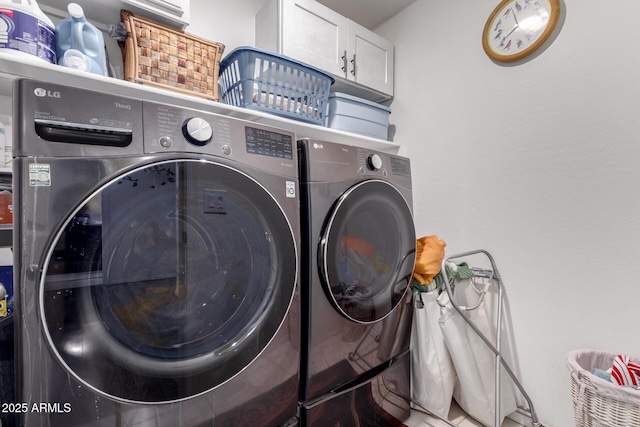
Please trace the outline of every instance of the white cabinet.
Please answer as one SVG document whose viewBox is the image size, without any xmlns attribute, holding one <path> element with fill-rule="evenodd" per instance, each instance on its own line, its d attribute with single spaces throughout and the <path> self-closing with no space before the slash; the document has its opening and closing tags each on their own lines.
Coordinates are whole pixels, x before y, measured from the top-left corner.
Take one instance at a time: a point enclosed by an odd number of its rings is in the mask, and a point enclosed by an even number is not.
<svg viewBox="0 0 640 427">
<path fill-rule="evenodd" d="M 183 29 L 189 24 L 190 14 L 190 0 L 109 0 L 105 1 L 87 1 L 77 2 L 82 6 L 85 17 L 100 29 L 106 30 L 108 25 L 120 22 L 120 10 L 124 9 L 156 21 L 166 24 L 175 28 Z M 39 7 L 55 22 L 68 16 L 67 7 L 71 0 L 38 0 Z"/>
<path fill-rule="evenodd" d="M 349 34 L 347 52 L 348 52 L 347 77 L 362 85 L 370 87 L 390 96 L 393 96 L 393 60 L 394 54 L 393 47 L 387 40 L 352 21 L 349 21 L 348 34 Z"/>
<path fill-rule="evenodd" d="M 282 6 L 282 24 L 279 29 L 281 33 L 279 37 L 281 44 L 277 51 L 285 55 L 314 66 L 332 74 L 344 76 L 342 55 L 346 54 L 348 38 L 347 28 L 348 19 L 314 1 L 306 0 L 285 0 L 280 2 Z M 257 17 L 256 22 L 264 22 Z M 257 32 L 256 41 L 260 38 Z M 261 47 L 258 43 L 257 47 Z"/>
<path fill-rule="evenodd" d="M 341 90 L 376 101 L 390 99 L 393 95 L 393 47 L 390 42 L 364 27 L 313 0 L 269 0 L 256 16 L 256 47 L 276 52 L 309 64 L 331 74 L 337 78 L 336 84 Z"/>
<path fill-rule="evenodd" d="M 168 23 L 183 29 L 189 24 L 190 0 L 122 0 L 126 5 L 133 6 L 132 11 L 139 9 L 145 12 L 145 15 L 152 19 Z"/>
</svg>

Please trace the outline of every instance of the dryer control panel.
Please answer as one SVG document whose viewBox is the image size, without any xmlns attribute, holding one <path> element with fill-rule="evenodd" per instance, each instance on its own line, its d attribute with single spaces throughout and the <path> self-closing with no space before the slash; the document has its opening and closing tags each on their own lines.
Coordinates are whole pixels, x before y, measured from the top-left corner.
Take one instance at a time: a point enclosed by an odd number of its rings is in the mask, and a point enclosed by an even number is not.
<svg viewBox="0 0 640 427">
<path fill-rule="evenodd" d="M 338 181 L 346 179 L 375 178 L 384 179 L 407 188 L 411 188 L 411 171 L 410 160 L 404 157 L 383 152 L 355 146 L 326 142 L 309 139 L 299 141 L 306 147 L 306 160 L 311 165 L 306 172 L 309 175 L 304 178 L 309 182 L 332 181 Z"/>
</svg>

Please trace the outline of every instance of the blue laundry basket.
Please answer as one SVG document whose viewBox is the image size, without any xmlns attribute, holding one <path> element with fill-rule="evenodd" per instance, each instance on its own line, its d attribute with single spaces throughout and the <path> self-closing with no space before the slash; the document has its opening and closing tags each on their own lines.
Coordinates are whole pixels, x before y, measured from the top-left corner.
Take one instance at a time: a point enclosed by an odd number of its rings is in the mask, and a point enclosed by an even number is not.
<svg viewBox="0 0 640 427">
<path fill-rule="evenodd" d="M 334 80 L 331 76 L 299 61 L 252 47 L 241 47 L 233 50 L 221 61 L 219 79 L 222 101 L 227 104 L 265 112 L 322 126 L 332 84 Z"/>
</svg>

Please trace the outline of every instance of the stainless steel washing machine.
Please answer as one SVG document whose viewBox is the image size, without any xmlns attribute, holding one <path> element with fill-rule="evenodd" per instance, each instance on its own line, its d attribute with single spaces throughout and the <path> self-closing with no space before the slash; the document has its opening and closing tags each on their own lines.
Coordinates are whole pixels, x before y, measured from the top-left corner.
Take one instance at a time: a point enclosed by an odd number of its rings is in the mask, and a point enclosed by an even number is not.
<svg viewBox="0 0 640 427">
<path fill-rule="evenodd" d="M 16 411 L 20 426 L 271 426 L 296 423 L 299 347 L 297 329 L 298 280 L 299 210 L 296 142 L 294 133 L 223 116 L 177 106 L 173 97 L 164 104 L 24 79 L 15 86 L 15 108 L 19 128 L 14 149 L 14 229 L 16 285 Z"/>
<path fill-rule="evenodd" d="M 411 310 L 409 286 L 415 262 L 416 239 L 412 211 L 412 195 L 410 161 L 406 158 L 368 149 L 314 140 L 298 141 L 300 161 L 300 177 L 303 219 L 302 332 L 301 378 L 300 383 L 301 419 L 303 425 L 376 426 L 399 426 L 411 413 L 406 399 L 409 395 L 409 345 Z"/>
</svg>

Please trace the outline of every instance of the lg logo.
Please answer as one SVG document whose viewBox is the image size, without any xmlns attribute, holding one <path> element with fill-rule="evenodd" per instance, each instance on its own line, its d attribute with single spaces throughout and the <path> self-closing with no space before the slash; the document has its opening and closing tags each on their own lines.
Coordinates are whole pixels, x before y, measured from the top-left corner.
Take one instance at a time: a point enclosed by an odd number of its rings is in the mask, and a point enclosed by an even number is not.
<svg viewBox="0 0 640 427">
<path fill-rule="evenodd" d="M 61 98 L 61 93 L 56 91 L 49 91 L 45 89 L 41 88 L 37 88 L 34 90 L 34 94 L 39 97 L 44 97 Z"/>
</svg>

